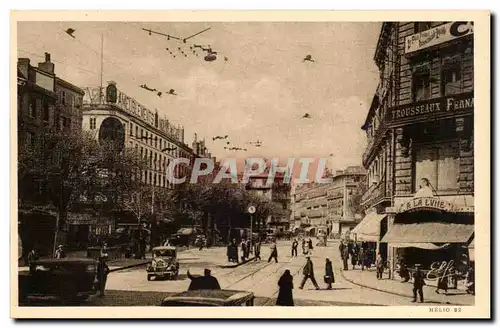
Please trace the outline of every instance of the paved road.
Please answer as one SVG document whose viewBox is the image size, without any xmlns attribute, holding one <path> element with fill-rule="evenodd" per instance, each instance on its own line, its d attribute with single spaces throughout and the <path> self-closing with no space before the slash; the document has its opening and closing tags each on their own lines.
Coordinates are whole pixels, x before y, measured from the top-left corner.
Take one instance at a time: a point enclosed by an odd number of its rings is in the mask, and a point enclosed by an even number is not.
<svg viewBox="0 0 500 328">
<path fill-rule="evenodd" d="M 302 256 L 292 258 L 290 252 L 290 242 L 285 242 L 278 243 L 279 263 L 267 262 L 269 251 L 265 245 L 263 249 L 263 261 L 252 262 L 235 268 L 225 269 L 217 266 L 221 258 L 225 258 L 225 249 L 221 248 L 200 251 L 196 250 L 191 250 L 181 253 L 179 257 L 181 268 L 179 278 L 174 281 L 154 281 L 148 282 L 144 268 L 138 268 L 112 273 L 108 279 L 107 289 L 113 293 L 117 291 L 171 293 L 186 290 L 190 282 L 186 275 L 187 269 L 194 274 L 202 274 L 204 268 L 210 268 L 213 274 L 219 281 L 221 288 L 253 291 L 257 297 L 263 300 L 263 305 L 272 305 L 278 292 L 277 285 L 278 279 L 285 270 L 289 269 L 294 277 L 294 299 L 300 302 L 315 302 L 332 304 L 359 305 L 412 305 L 410 299 L 379 292 L 354 285 L 344 280 L 339 271 L 340 261 L 337 244 L 331 244 L 327 247 L 317 248 L 313 251 L 312 259 L 315 269 L 316 278 L 322 290 L 316 291 L 311 282 L 307 282 L 303 290 L 298 289 L 302 276 L 301 271 L 306 259 Z M 324 262 L 326 257 L 330 258 L 333 262 L 336 279 L 333 290 L 325 290 L 323 281 L 324 269 Z"/>
<path fill-rule="evenodd" d="M 145 306 L 158 305 L 162 298 L 173 293 L 187 290 L 190 281 L 186 275 L 188 268 L 192 274 L 202 274 L 204 268 L 210 268 L 223 289 L 229 289 L 253 291 L 257 297 L 255 305 L 270 306 L 275 305 L 275 299 L 278 293 L 277 284 L 278 279 L 285 270 L 289 269 L 294 277 L 294 298 L 297 305 L 414 305 L 410 299 L 360 287 L 344 280 L 339 271 L 341 263 L 338 252 L 338 244 L 331 244 L 327 247 L 315 248 L 312 255 L 315 271 L 316 279 L 322 290 L 316 290 L 309 280 L 303 290 L 298 289 L 301 279 L 302 268 L 306 259 L 302 256 L 292 258 L 290 252 L 290 242 L 282 242 L 278 244 L 279 263 L 267 262 L 269 251 L 267 246 L 263 246 L 262 253 L 263 261 L 252 262 L 235 268 L 219 268 L 219 264 L 224 262 L 226 250 L 222 248 L 207 249 L 200 251 L 196 249 L 186 251 L 179 254 L 180 272 L 178 279 L 171 281 L 167 280 L 147 281 L 145 266 L 111 273 L 108 278 L 107 288 L 107 295 L 103 298 L 95 297 L 84 304 L 88 306 Z M 332 260 L 334 268 L 336 281 L 333 290 L 326 290 L 323 281 L 325 259 L 327 256 Z"/>
</svg>

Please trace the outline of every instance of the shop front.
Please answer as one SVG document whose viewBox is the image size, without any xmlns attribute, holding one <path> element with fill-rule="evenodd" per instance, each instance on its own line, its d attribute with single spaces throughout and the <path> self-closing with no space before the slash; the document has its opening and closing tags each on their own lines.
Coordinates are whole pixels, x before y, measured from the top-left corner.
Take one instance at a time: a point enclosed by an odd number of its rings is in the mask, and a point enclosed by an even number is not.
<svg viewBox="0 0 500 328">
<path fill-rule="evenodd" d="M 449 288 L 456 288 L 459 281 L 464 279 L 470 264 L 469 247 L 474 235 L 474 212 L 472 207 L 460 207 L 451 202 L 433 196 L 431 197 L 416 197 L 402 204 L 397 208 L 388 208 L 387 211 L 394 220 L 381 241 L 388 244 L 392 252 L 391 261 L 391 267 L 395 268 L 403 264 L 412 271 L 416 264 L 420 264 L 426 276 L 427 285 L 436 285 L 439 277 L 448 277 Z"/>
<path fill-rule="evenodd" d="M 387 214 L 379 214 L 374 210 L 368 212 L 361 222 L 350 232 L 350 239 L 357 243 L 361 243 L 368 255 L 373 263 L 377 254 L 379 251 L 385 260 L 387 257 L 387 246 L 380 244 L 383 228 L 383 221 L 386 220 Z"/>
</svg>

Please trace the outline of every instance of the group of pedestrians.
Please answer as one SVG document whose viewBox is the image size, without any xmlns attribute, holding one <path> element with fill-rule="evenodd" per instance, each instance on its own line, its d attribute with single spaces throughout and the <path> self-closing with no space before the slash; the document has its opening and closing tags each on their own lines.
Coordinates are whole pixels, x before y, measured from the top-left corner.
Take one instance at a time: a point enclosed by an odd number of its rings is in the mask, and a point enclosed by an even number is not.
<svg viewBox="0 0 500 328">
<path fill-rule="evenodd" d="M 278 282 L 278 286 L 279 290 L 276 305 L 281 306 L 294 306 L 293 295 L 293 277 L 291 274 L 290 270 L 287 269 L 280 278 Z M 302 279 L 298 289 L 303 289 L 307 281 L 310 280 L 316 290 L 320 290 L 319 284 L 317 282 L 315 277 L 314 266 L 310 255 L 306 255 L 306 262 L 302 270 Z M 332 262 L 329 258 L 326 258 L 325 263 L 325 270 L 324 281 L 327 285 L 326 290 L 332 290 L 332 285 L 335 281 Z"/>
</svg>

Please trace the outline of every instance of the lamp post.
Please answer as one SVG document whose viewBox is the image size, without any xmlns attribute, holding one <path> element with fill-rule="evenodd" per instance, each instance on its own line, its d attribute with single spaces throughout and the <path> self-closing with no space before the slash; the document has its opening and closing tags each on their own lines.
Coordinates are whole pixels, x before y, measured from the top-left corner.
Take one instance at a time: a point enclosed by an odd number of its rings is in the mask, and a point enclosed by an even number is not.
<svg viewBox="0 0 500 328">
<path fill-rule="evenodd" d="M 255 213 L 256 209 L 256 207 L 252 205 L 250 205 L 247 210 L 250 215 L 250 247 L 252 247 L 253 243 L 253 214 Z"/>
</svg>

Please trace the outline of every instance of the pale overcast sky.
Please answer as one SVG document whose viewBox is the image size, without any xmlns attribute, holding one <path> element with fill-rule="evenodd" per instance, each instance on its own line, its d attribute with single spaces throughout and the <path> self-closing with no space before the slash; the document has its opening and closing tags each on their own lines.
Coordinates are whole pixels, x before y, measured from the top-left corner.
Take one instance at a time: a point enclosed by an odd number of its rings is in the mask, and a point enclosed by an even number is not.
<svg viewBox="0 0 500 328">
<path fill-rule="evenodd" d="M 291 157 L 329 157 L 328 167 L 334 170 L 361 164 L 361 156 L 366 144 L 365 136 L 361 128 L 377 85 L 378 74 L 373 58 L 381 23 L 205 23 L 59 22 L 23 22 L 18 24 L 18 56 L 31 58 L 33 66 L 43 59 L 45 51 L 51 53 L 57 75 L 80 87 L 99 85 L 101 32 L 104 37 L 104 86 L 108 80 L 116 81 L 118 88 L 152 110 L 156 109 L 174 123 L 185 126 L 185 140 L 190 146 L 195 132 L 201 138 L 205 137 L 208 148 L 216 158 L 257 156 L 286 158 Z M 210 45 L 219 55 L 217 61 L 205 62 L 202 51 L 197 58 L 189 47 L 194 44 Z M 187 37 L 208 27 L 212 29 L 191 39 L 185 44 L 176 40 L 156 35 L 150 36 L 140 28 L 148 28 L 178 37 Z M 223 149 L 225 141 L 212 141 L 212 136 L 228 134 L 232 146 L 247 148 L 247 152 L 230 152 Z M 138 87 L 142 84 L 164 91 L 175 89 L 179 96 L 164 95 L 161 99 L 154 94 Z M 263 142 L 263 147 L 255 148 L 245 142 L 258 140 Z M 76 29 L 73 39 L 63 31 L 68 28 Z M 315 62 L 302 62 L 303 58 L 309 54 Z M 311 119 L 301 119 L 306 112 L 312 115 Z M 180 54 L 179 47 L 188 54 L 187 58 Z M 173 49 L 175 59 L 166 48 Z"/>
</svg>

